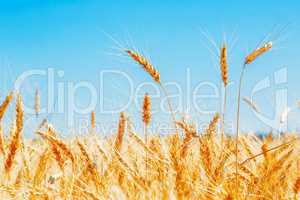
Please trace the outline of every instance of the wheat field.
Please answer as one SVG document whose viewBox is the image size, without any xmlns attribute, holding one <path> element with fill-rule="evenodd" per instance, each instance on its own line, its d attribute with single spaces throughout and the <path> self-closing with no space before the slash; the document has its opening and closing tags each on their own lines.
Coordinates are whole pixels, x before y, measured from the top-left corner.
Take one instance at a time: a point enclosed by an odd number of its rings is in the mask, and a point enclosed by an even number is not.
<svg viewBox="0 0 300 200">
<path fill-rule="evenodd" d="M 287 199 L 296 200 L 300 191 L 300 143 L 296 134 L 284 134 L 280 137 L 273 137 L 272 133 L 265 137 L 259 137 L 255 134 L 239 133 L 239 125 L 240 93 L 238 94 L 237 129 L 234 137 L 225 133 L 224 128 L 226 101 L 225 95 L 224 112 L 215 114 L 205 131 L 199 132 L 194 125 L 182 120 L 176 120 L 172 107 L 172 101 L 168 101 L 174 126 L 174 133 L 168 135 L 148 134 L 147 128 L 151 122 L 151 99 L 146 93 L 141 118 L 145 129 L 145 137 L 140 133 L 135 132 L 130 118 L 124 113 L 120 113 L 118 132 L 107 137 L 101 137 L 94 132 L 95 126 L 96 114 L 91 112 L 90 133 L 85 136 L 63 139 L 59 136 L 54 126 L 45 119 L 35 131 L 36 139 L 29 140 L 23 137 L 23 116 L 22 95 L 11 92 L 2 103 L 0 109 L 1 122 L 9 106 L 15 101 L 15 121 L 6 134 L 0 126 L 0 199 L 26 199 L 35 200 L 42 199 L 57 200 L 72 199 L 76 200 L 83 199 L 99 200 L 104 199 L 203 199 L 226 200 L 241 199 L 256 200 Z M 167 91 L 161 81 L 159 72 L 150 63 L 146 58 L 131 50 L 124 51 L 146 71 L 167 95 Z M 244 69 L 258 57 L 272 48 L 272 42 L 267 44 L 255 50 L 246 57 L 240 81 L 240 92 Z M 228 70 L 226 44 L 220 49 L 220 68 L 225 90 L 228 83 Z M 36 115 L 39 115 L 41 98 L 37 89 L 35 100 Z"/>
</svg>

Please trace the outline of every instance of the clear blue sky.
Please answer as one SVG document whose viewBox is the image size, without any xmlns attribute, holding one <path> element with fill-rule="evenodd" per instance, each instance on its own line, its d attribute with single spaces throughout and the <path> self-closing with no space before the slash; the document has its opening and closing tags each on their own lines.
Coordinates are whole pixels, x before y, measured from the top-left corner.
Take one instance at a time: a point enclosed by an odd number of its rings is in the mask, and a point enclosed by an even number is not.
<svg viewBox="0 0 300 200">
<path fill-rule="evenodd" d="M 223 1 L 150 1 L 101 1 L 91 0 L 41 1 L 21 0 L 17 1 L 1 0 L 0 5 L 0 53 L 1 85 L 0 95 L 2 99 L 16 77 L 25 71 L 32 69 L 45 69 L 49 67 L 64 71 L 64 79 L 58 80 L 63 82 L 87 80 L 96 85 L 101 70 L 108 69 L 122 70 L 133 78 L 135 85 L 144 81 L 151 81 L 142 70 L 123 56 L 118 56 L 120 49 L 112 37 L 124 46 L 134 47 L 140 50 L 151 59 L 160 72 L 164 82 L 176 81 L 185 87 L 185 71 L 188 66 L 192 73 L 191 78 L 194 85 L 202 81 L 209 81 L 220 86 L 219 70 L 212 52 L 218 53 L 209 40 L 205 37 L 204 31 L 220 46 L 225 37 L 231 48 L 229 52 L 229 79 L 234 82 L 238 79 L 243 58 L 251 49 L 255 48 L 266 35 L 270 34 L 270 39 L 274 40 L 274 49 L 250 67 L 246 75 L 243 96 L 249 96 L 251 90 L 256 83 L 268 76 L 272 76 L 275 71 L 286 66 L 288 70 L 288 84 L 279 87 L 288 87 L 289 104 L 292 108 L 300 97 L 298 85 L 300 61 L 299 54 L 300 36 L 300 2 L 295 0 L 281 1 L 235 1 L 231 0 Z M 109 92 L 103 97 L 108 104 L 118 104 L 126 99 L 126 86 L 117 77 L 107 81 L 105 87 Z M 243 103 L 242 118 L 243 130 L 268 130 L 268 126 L 260 122 Z M 271 116 L 274 97 L 274 87 L 256 95 L 256 100 L 263 111 Z M 32 80 L 28 85 L 24 95 L 25 104 L 32 104 L 34 91 L 38 84 L 45 97 L 47 91 L 44 82 L 39 80 Z M 229 109 L 228 119 L 233 119 L 236 88 L 230 88 Z M 299 125 L 296 119 L 299 115 L 298 111 L 292 111 L 290 128 L 295 130 Z M 82 90 L 76 98 L 77 104 L 83 106 L 87 104 L 86 94 Z M 117 115 L 103 115 L 99 113 L 98 120 L 104 123 L 117 119 Z M 53 121 L 63 128 L 65 117 L 58 114 Z M 211 117 L 201 115 L 194 111 L 190 111 L 191 116 L 205 121 Z M 138 116 L 139 112 L 135 108 L 131 108 L 126 111 L 131 115 Z M 282 33 L 279 29 L 288 26 Z M 206 103 L 210 106 L 216 106 L 211 102 Z M 161 118 L 158 112 L 154 117 Z"/>
</svg>

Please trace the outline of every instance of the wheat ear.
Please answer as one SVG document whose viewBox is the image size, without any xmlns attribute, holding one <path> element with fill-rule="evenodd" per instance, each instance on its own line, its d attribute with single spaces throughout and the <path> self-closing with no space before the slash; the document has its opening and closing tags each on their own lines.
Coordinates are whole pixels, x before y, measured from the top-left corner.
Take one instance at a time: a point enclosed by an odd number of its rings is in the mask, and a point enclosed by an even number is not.
<svg viewBox="0 0 300 200">
<path fill-rule="evenodd" d="M 13 164 L 14 159 L 19 148 L 20 148 L 21 142 L 21 135 L 23 128 L 23 108 L 21 95 L 18 95 L 16 105 L 16 127 L 14 135 L 12 137 L 11 142 L 9 146 L 9 150 L 5 163 L 5 172 L 8 174 Z"/>
<path fill-rule="evenodd" d="M 97 169 L 89 155 L 86 149 L 85 145 L 78 140 L 77 139 L 77 144 L 79 147 L 80 151 L 82 155 L 83 161 L 84 159 L 88 172 L 93 176 L 91 176 L 93 181 L 97 188 L 98 190 L 102 185 Z"/>
<path fill-rule="evenodd" d="M 295 197 L 294 199 L 298 199 L 297 196 L 298 198 L 298 194 L 300 191 L 300 177 L 298 177 L 295 182 L 293 186 L 293 190 Z"/>
<path fill-rule="evenodd" d="M 91 123 L 91 127 L 93 131 L 95 128 L 95 113 L 93 110 L 91 113 L 91 119 L 90 117 Z"/>
<path fill-rule="evenodd" d="M 155 82 L 160 83 L 160 75 L 159 73 L 154 67 L 147 59 L 136 52 L 131 50 L 126 50 L 127 54 L 134 60 L 142 66 L 145 71 L 149 73 L 149 75 L 153 78 Z"/>
<path fill-rule="evenodd" d="M 7 97 L 6 97 L 4 101 L 0 107 L 0 121 L 1 121 L 5 113 L 5 112 L 7 109 L 9 105 L 13 98 L 13 92 L 10 92 Z"/>
<path fill-rule="evenodd" d="M 264 46 L 258 48 L 249 54 L 245 59 L 245 64 L 249 64 L 251 63 L 257 58 L 263 54 L 271 49 L 273 45 L 272 42 L 267 42 L 267 43 L 263 45 Z"/>
<path fill-rule="evenodd" d="M 217 125 L 219 118 L 220 120 L 220 115 L 217 113 L 216 113 L 210 123 L 207 129 L 206 130 L 207 135 L 208 133 L 209 138 L 212 138 L 216 132 L 217 130 Z"/>
<path fill-rule="evenodd" d="M 150 112 L 151 105 L 150 96 L 146 93 L 144 97 L 143 108 L 143 117 L 145 136 L 145 143 L 147 144 L 148 137 L 147 132 L 147 128 L 150 122 L 151 116 L 151 110 Z"/>
<path fill-rule="evenodd" d="M 228 84 L 228 72 L 227 55 L 227 48 L 225 44 L 224 44 L 221 49 L 220 58 L 220 64 L 222 80 L 225 88 Z"/>
<path fill-rule="evenodd" d="M 191 143 L 193 138 L 197 136 L 196 131 L 194 127 L 193 126 L 186 123 L 185 120 L 180 121 L 176 122 L 179 127 L 183 129 L 185 134 L 183 142 L 181 146 L 180 153 L 181 158 L 186 158 L 190 144 Z"/>
<path fill-rule="evenodd" d="M 122 111 L 120 114 L 119 122 L 118 133 L 115 141 L 114 148 L 116 151 L 120 152 L 123 140 L 123 137 L 125 132 L 126 120 L 125 115 Z"/>
<path fill-rule="evenodd" d="M 40 113 L 40 109 L 41 104 L 40 100 L 41 102 L 40 98 L 40 94 L 39 89 L 36 89 L 35 96 L 35 112 L 37 119 Z"/>
<path fill-rule="evenodd" d="M 64 160 L 59 149 L 59 148 L 56 143 L 52 142 L 49 142 L 51 146 L 51 150 L 57 163 L 62 171 L 63 171 L 64 165 Z M 48 134 L 54 136 L 55 136 L 54 130 L 50 127 L 48 129 Z"/>
<path fill-rule="evenodd" d="M 37 167 L 35 171 L 35 174 L 33 180 L 33 185 L 36 187 L 40 186 L 40 185 L 42 182 L 45 175 L 45 174 L 47 167 L 47 163 L 49 159 L 49 153 L 50 153 L 48 149 L 46 149 L 40 156 L 39 161 Z"/>
<path fill-rule="evenodd" d="M 75 162 L 75 158 L 71 150 L 64 142 L 52 135 L 50 134 L 52 133 L 46 133 L 39 131 L 36 132 L 36 133 L 41 136 L 45 139 L 49 141 L 50 143 L 54 143 L 55 145 L 61 149 L 61 150 L 72 162 L 73 163 Z"/>
</svg>

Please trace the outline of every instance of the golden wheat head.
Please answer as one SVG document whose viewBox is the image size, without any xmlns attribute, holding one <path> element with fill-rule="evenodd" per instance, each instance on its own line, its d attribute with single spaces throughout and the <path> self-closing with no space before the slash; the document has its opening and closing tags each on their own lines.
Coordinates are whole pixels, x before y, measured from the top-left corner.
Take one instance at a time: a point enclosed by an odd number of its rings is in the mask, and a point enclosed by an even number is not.
<svg viewBox="0 0 300 200">
<path fill-rule="evenodd" d="M 144 97 L 143 108 L 143 123 L 144 121 L 145 125 L 149 125 L 151 117 L 151 110 L 150 112 L 151 104 L 150 97 L 147 92 Z"/>
<path fill-rule="evenodd" d="M 143 67 L 145 71 L 147 71 L 154 80 L 155 82 L 160 83 L 160 75 L 159 73 L 149 61 L 144 57 L 138 54 L 138 53 L 131 50 L 126 50 L 126 53 L 134 60 Z"/>
<path fill-rule="evenodd" d="M 210 135 L 216 133 L 217 125 L 219 118 L 220 120 L 220 115 L 217 113 L 216 113 L 210 123 L 206 131 L 206 133 Z"/>
<path fill-rule="evenodd" d="M 126 120 L 125 115 L 122 111 L 120 114 L 119 123 L 118 132 L 115 142 L 114 147 L 116 151 L 120 152 L 123 140 L 123 136 L 125 132 L 125 130 Z"/>
<path fill-rule="evenodd" d="M 40 102 L 40 94 L 38 89 L 36 89 L 35 96 L 35 111 L 36 117 L 38 117 L 40 112 L 40 105 L 41 107 Z"/>
<path fill-rule="evenodd" d="M 261 47 L 255 50 L 248 55 L 245 60 L 245 64 L 249 64 L 251 63 L 257 58 L 263 54 L 271 49 L 273 45 L 272 42 L 269 42 L 265 44 Z"/>
<path fill-rule="evenodd" d="M 16 105 L 16 127 L 14 135 L 12 137 L 11 142 L 9 146 L 9 151 L 4 165 L 5 167 L 5 172 L 8 174 L 13 164 L 15 156 L 16 156 L 17 152 L 20 147 L 21 143 L 21 135 L 23 128 L 23 107 L 21 95 L 18 95 Z"/>
<path fill-rule="evenodd" d="M 95 113 L 93 110 L 91 113 L 91 128 L 94 129 L 95 127 Z"/>
<path fill-rule="evenodd" d="M 228 85 L 228 73 L 227 56 L 227 49 L 225 43 L 221 49 L 220 58 L 220 62 L 221 72 L 223 83 L 225 87 Z"/>
<path fill-rule="evenodd" d="M 13 92 L 10 92 L 7 97 L 6 97 L 4 101 L 0 107 L 0 121 L 1 121 L 4 115 L 6 110 L 7 110 L 8 106 L 12 100 L 13 98 Z"/>
</svg>

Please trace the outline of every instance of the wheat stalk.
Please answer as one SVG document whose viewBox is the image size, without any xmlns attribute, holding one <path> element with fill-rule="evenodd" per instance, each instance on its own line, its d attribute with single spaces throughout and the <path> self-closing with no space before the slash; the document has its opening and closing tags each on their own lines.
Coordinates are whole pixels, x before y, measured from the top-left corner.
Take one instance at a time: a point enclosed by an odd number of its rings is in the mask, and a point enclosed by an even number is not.
<svg viewBox="0 0 300 200">
<path fill-rule="evenodd" d="M 224 138 L 225 132 L 225 118 L 226 108 L 227 94 L 228 76 L 228 72 L 227 55 L 227 48 L 225 43 L 221 48 L 220 53 L 220 61 L 221 75 L 224 87 L 224 91 L 225 91 L 224 95 L 223 104 L 223 108 L 221 124 L 221 149 L 223 149 Z"/>
<path fill-rule="evenodd" d="M 5 142 L 4 138 L 2 125 L 0 123 L 0 153 L 2 153 L 5 157 Z"/>
<path fill-rule="evenodd" d="M 239 136 L 240 116 L 240 110 L 241 94 L 243 79 L 247 65 L 251 64 L 255 59 L 272 48 L 272 42 L 269 42 L 267 43 L 261 47 L 255 50 L 246 57 L 242 69 L 241 73 L 238 87 L 237 102 L 238 102 L 237 109 L 236 129 L 236 133 L 235 150 L 236 158 L 235 162 L 236 174 L 236 178 L 235 182 L 236 186 L 236 195 L 238 196 L 238 153 L 238 142 Z"/>
<path fill-rule="evenodd" d="M 274 151 L 288 146 L 297 140 L 297 139 L 297 138 L 290 141 L 279 145 L 269 149 L 267 147 L 265 144 L 262 146 L 262 152 L 244 160 L 240 165 L 243 165 L 249 161 L 258 157 L 262 155 L 265 155 L 263 156 L 267 157 L 267 153 L 271 151 Z"/>
<path fill-rule="evenodd" d="M 151 116 L 151 111 L 150 113 L 151 104 L 150 97 L 147 93 L 144 95 L 143 110 L 143 118 L 144 126 L 145 140 L 145 144 L 147 147 L 148 143 L 148 131 L 147 129 L 150 122 Z M 147 150 L 146 152 L 146 173 L 148 168 L 147 167 L 148 157 Z"/>
</svg>

